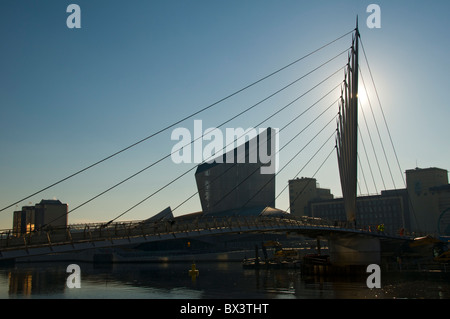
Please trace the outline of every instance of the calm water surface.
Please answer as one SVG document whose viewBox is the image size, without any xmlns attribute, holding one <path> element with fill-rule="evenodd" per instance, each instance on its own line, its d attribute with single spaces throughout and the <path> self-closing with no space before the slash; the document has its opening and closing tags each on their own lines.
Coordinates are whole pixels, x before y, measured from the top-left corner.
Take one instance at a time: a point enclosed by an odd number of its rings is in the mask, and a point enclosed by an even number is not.
<svg viewBox="0 0 450 319">
<path fill-rule="evenodd" d="M 358 299 L 382 299 L 405 298 L 450 299 L 450 273 L 419 274 L 403 273 L 382 273 L 382 287 L 378 289 L 369 289 L 366 285 L 366 278 L 339 279 L 329 280 L 321 278 L 303 277 L 298 270 L 274 269 L 256 271 L 242 268 L 241 264 L 233 262 L 213 263 L 196 263 L 200 275 L 194 279 L 189 276 L 190 263 L 148 264 L 119 264 L 104 266 L 99 266 L 87 263 L 79 263 L 81 271 L 81 288 L 68 288 L 66 282 L 69 275 L 66 271 L 68 263 L 52 263 L 18 264 L 11 266 L 1 266 L 0 271 L 0 299 L 14 298 L 89 299 L 94 298 L 119 299 L 216 299 L 250 298 L 271 299 L 277 298 L 286 299 L 333 299 L 337 298 Z"/>
</svg>

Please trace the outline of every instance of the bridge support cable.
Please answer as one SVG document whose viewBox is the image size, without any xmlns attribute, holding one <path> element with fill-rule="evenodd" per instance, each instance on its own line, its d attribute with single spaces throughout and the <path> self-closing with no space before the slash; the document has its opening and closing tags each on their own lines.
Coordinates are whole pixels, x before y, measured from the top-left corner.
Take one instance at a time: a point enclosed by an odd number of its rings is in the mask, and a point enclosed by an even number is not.
<svg viewBox="0 0 450 319">
<path fill-rule="evenodd" d="M 386 118 L 378 92 L 373 76 L 367 56 L 364 47 L 363 41 L 361 39 L 361 46 L 363 53 L 367 66 L 373 87 L 377 98 L 378 104 L 380 108 L 382 116 L 387 132 L 390 142 L 396 161 L 399 171 L 401 178 L 402 176 L 403 185 L 407 192 L 408 202 L 409 200 L 409 205 L 412 211 L 412 215 L 417 225 L 417 219 L 414 206 L 412 203 L 411 197 L 409 194 L 404 174 L 400 164 L 394 143 L 392 137 Z"/>
<path fill-rule="evenodd" d="M 296 120 L 298 119 L 324 98 L 340 86 L 340 83 L 314 103 L 301 113 L 294 118 L 288 123 L 279 130 L 276 134 L 280 134 L 284 129 L 290 125 Z M 317 120 L 337 102 L 337 99 L 328 107 L 321 113 L 311 122 L 292 138 L 282 147 L 276 152 L 278 153 L 280 152 L 288 145 L 303 132 Z M 238 163 L 234 163 L 221 174 L 216 177 L 207 184 L 212 185 L 216 180 L 218 180 L 236 165 Z M 197 191 L 172 210 L 174 211 L 198 194 L 198 191 Z M 258 191 L 247 203 L 257 195 L 268 183 L 261 187 Z M 285 168 L 283 167 L 271 178 L 269 182 L 280 172 Z M 248 178 L 257 172 L 260 169 L 258 168 L 249 175 Z M 331 120 L 331 121 L 326 124 L 324 128 L 332 122 L 336 117 L 335 115 Z M 260 125 L 275 114 L 272 114 L 271 116 L 259 124 Z M 202 189 L 206 187 L 207 186 L 203 186 Z M 293 160 L 292 158 L 289 162 Z M 317 134 L 313 139 L 318 135 Z M 323 130 L 322 129 L 319 133 Z"/>
<path fill-rule="evenodd" d="M 365 155 L 369 169 L 372 178 L 373 186 L 374 184 L 375 193 L 379 193 L 378 192 L 374 176 L 372 168 L 367 151 L 365 144 L 364 139 L 361 132 L 360 127 L 358 124 L 358 129 L 361 143 L 363 147 Z M 366 185 L 367 189 L 369 188 Z M 368 193 L 369 195 L 369 191 L 368 189 Z"/>
<path fill-rule="evenodd" d="M 140 174 L 166 159 L 170 157 L 172 154 L 177 152 L 181 150 L 185 147 L 193 143 L 197 140 L 204 137 L 201 135 L 187 144 L 174 151 L 155 162 L 144 168 L 132 175 L 116 184 L 92 198 L 77 206 L 67 213 L 70 213 L 78 209 L 101 196 L 124 183 Z M 218 127 L 222 127 L 223 126 L 232 120 L 242 115 L 284 90 L 296 83 L 319 68 L 325 65 L 331 61 L 335 59 L 347 51 L 344 51 L 322 64 L 318 67 L 311 71 L 307 74 L 293 81 L 287 85 L 263 99 L 237 114 L 231 118 L 221 123 Z M 277 114 L 284 110 L 289 106 L 296 102 L 303 97 L 324 83 L 328 80 L 333 76 L 343 69 L 343 67 L 341 67 L 323 80 L 318 83 L 301 95 L 292 101 L 281 109 L 271 115 L 263 121 L 256 126 L 258 126 Z M 193 167 L 168 184 L 171 184 L 189 172 L 194 170 L 196 166 Z M 333 89 L 325 95 L 328 95 L 339 86 L 335 86 Z M 239 138 L 236 138 L 231 144 L 235 142 Z M 116 218 L 109 222 L 109 223 L 117 219 Z M 224 151 L 228 145 L 223 148 Z M 165 189 L 164 187 L 159 190 Z M 158 190 L 154 195 L 159 192 Z M 150 197 L 146 198 L 149 199 Z"/>
<path fill-rule="evenodd" d="M 372 115 L 375 126 L 382 149 L 386 162 L 388 168 L 392 183 L 393 183 L 394 189 L 397 189 L 396 186 L 392 173 L 392 171 L 389 162 L 384 145 L 376 119 L 373 109 L 372 104 L 368 95 L 363 76 L 360 69 L 360 75 L 363 85 L 365 92 L 366 90 L 367 99 Z"/>
<path fill-rule="evenodd" d="M 384 189 L 386 189 L 386 185 L 384 179 L 380 164 L 377 154 L 377 153 L 372 136 L 370 132 L 369 126 L 367 120 L 363 107 L 361 107 L 361 113 L 362 113 L 365 124 L 372 149 L 373 154 L 377 165 L 379 174 L 383 185 Z"/>
<path fill-rule="evenodd" d="M 346 49 L 307 73 L 298 78 L 261 100 L 240 112 L 229 119 L 221 123 L 218 127 L 221 127 L 258 106 L 259 105 L 292 86 L 326 65 L 339 57 L 349 50 Z M 190 141 L 189 143 L 170 153 L 128 177 L 88 200 L 77 206 L 75 208 L 68 212 L 68 214 L 80 208 L 96 199 L 119 186 L 154 166 L 170 157 L 173 154 L 180 151 L 185 147 L 194 143 L 198 140 L 203 138 L 204 134 Z M 343 69 L 342 67 L 321 81 L 299 97 L 295 101 L 299 99 L 309 93 L 320 85 L 322 84 L 338 72 Z M 193 170 L 194 168 L 190 169 Z"/>
<path fill-rule="evenodd" d="M 381 112 L 387 131 L 389 138 L 396 160 L 404 185 L 405 189 L 406 187 L 406 183 L 403 172 L 401 168 L 397 154 L 390 131 L 389 127 L 387 123 L 380 99 L 371 70 L 366 53 L 364 47 L 362 39 L 361 42 L 361 46 L 365 59 L 368 69 L 369 73 L 375 92 Z"/>
<path fill-rule="evenodd" d="M 257 191 L 242 207 L 243 208 L 269 184 L 276 176 L 278 174 L 288 166 L 308 145 L 330 124 L 334 121 L 337 115 L 336 115 L 299 151 L 280 169 L 271 177 L 269 181 L 259 188 Z M 277 151 L 277 154 L 283 150 L 288 145 L 303 132 L 317 120 L 337 102 L 336 100 L 323 111 L 298 133 L 292 138 L 282 147 Z M 304 111 L 298 116 L 292 120 L 279 130 L 278 134 L 287 127 L 291 124 L 313 106 L 317 104 L 320 101 L 326 96 L 339 87 L 340 84 L 334 88 Z M 219 204 L 220 202 L 228 196 L 253 175 L 259 171 L 259 168 L 257 168 L 252 172 L 243 180 L 220 199 L 215 205 Z M 193 197 L 197 192 L 189 197 L 189 199 Z M 329 139 L 334 136 L 335 132 L 334 130 L 332 137 L 331 135 Z M 214 179 L 210 184 L 216 180 Z M 223 174 L 219 175 L 222 176 Z M 185 203 L 186 201 L 182 202 Z"/>
<path fill-rule="evenodd" d="M 366 179 L 365 174 L 363 167 L 361 163 L 361 160 L 359 154 L 358 155 L 358 159 L 360 170 L 362 174 L 364 183 L 366 190 L 366 194 L 368 195 L 370 194 L 369 191 Z M 359 192 L 362 196 L 363 193 L 362 192 L 360 183 L 358 181 Z"/>
<path fill-rule="evenodd" d="M 269 181 L 268 181 L 245 203 L 243 207 L 244 207 L 255 197 L 282 171 L 314 140 L 328 125 L 336 119 L 337 113 L 317 134 L 299 151 L 280 169 L 271 177 Z M 336 100 L 323 111 L 307 125 L 299 132 L 277 151 L 277 153 L 281 152 L 285 148 L 295 139 L 309 127 L 317 120 L 337 102 Z M 298 118 L 298 116 L 292 120 L 288 123 L 282 128 L 278 131 L 280 132 Z M 338 84 L 333 90 L 339 88 Z M 312 106 L 318 103 L 323 97 L 321 99 L 312 105 Z M 304 115 L 303 111 L 300 115 Z M 280 196 L 278 195 L 275 200 Z M 325 95 L 328 95 L 331 91 Z M 254 174 L 257 170 L 256 171 L 251 174 Z M 333 134 L 334 136 L 334 131 Z"/>
<path fill-rule="evenodd" d="M 112 190 L 128 181 L 147 170 L 167 159 L 175 153 L 180 151 L 185 147 L 192 144 L 199 139 L 203 138 L 204 134 L 202 135 L 190 141 L 190 142 L 176 150 L 175 150 L 140 170 L 128 177 L 89 199 L 69 211 L 68 214 L 75 211 Z M 259 105 L 285 90 L 295 84 L 342 55 L 348 51 L 348 49 L 346 49 L 307 73 L 298 78 L 261 100 L 240 112 L 229 119 L 221 123 L 218 127 L 221 127 L 233 120 L 253 109 Z M 333 76 L 343 69 L 345 67 L 341 67 L 332 73 L 324 79 L 316 84 L 308 90 L 280 110 L 271 115 L 271 116 L 259 124 L 265 123 L 264 122 L 288 107 L 327 81 Z M 195 166 L 174 180 L 177 180 L 196 168 Z M 63 217 L 61 216 L 56 219 Z M 107 223 L 113 222 L 111 221 Z"/>
<path fill-rule="evenodd" d="M 225 101 L 264 81 L 313 55 L 334 43 L 342 39 L 353 32 L 355 30 L 351 30 L 305 55 L 267 75 L 232 93 L 201 109 L 174 122 L 130 145 L 114 153 L 65 177 L 18 200 L 0 209 L 1 212 L 18 204 L 26 200 L 68 180 L 122 153 L 160 134 L 193 117 L 208 110 Z"/>
<path fill-rule="evenodd" d="M 293 178 L 294 179 L 298 177 L 298 176 L 306 167 L 325 146 L 331 139 L 331 138 L 335 136 L 335 128 L 333 132 L 331 135 L 310 158 L 306 163 L 296 174 Z M 279 192 L 275 199 L 278 199 L 285 190 L 287 189 L 288 185 L 287 185 L 281 190 L 283 191 Z M 335 119 L 337 115 L 333 117 L 331 121 L 327 123 L 326 127 Z M 317 134 L 315 135 L 313 139 L 317 137 L 323 130 L 322 130 Z M 303 151 L 310 142 L 302 149 Z M 312 176 L 313 179 L 317 172 Z M 296 153 L 295 157 L 298 155 Z M 286 163 L 285 168 L 287 165 Z M 293 157 L 292 160 L 294 159 Z"/>
<path fill-rule="evenodd" d="M 287 127 L 317 104 L 324 98 L 338 88 L 341 85 L 339 84 L 336 86 L 314 103 L 304 111 L 297 116 L 289 122 L 283 127 L 279 130 L 278 134 Z M 279 153 L 283 149 L 303 132 L 319 118 L 337 102 L 336 100 L 324 111 L 320 114 L 302 130 L 298 133 L 287 143 L 280 149 L 276 152 Z M 219 204 L 221 201 L 229 195 L 238 187 L 259 170 L 257 167 L 253 172 L 237 185 L 221 198 L 215 205 Z M 285 106 L 267 118 L 256 126 L 259 126 L 266 121 L 298 100 L 300 98 L 296 98 Z M 338 72 L 344 68 L 344 66 L 326 78 L 309 90 L 300 96 L 301 97 L 308 93 L 318 86 L 326 81 Z M 260 188 L 254 196 L 250 198 L 250 200 L 245 203 L 243 207 L 261 191 L 268 183 L 267 183 L 262 187 Z M 273 180 L 275 177 L 284 167 L 276 173 L 270 180 L 269 182 Z M 337 117 L 335 116 L 319 133 L 332 121 Z M 300 153 L 299 151 L 294 157 L 298 156 Z M 311 142 L 318 134 L 317 134 L 307 145 Z M 289 162 L 290 162 L 294 159 L 292 158 Z M 195 194 L 190 197 L 191 199 Z M 230 168 L 225 171 L 227 171 L 232 168 Z M 219 175 L 222 176 L 223 174 Z"/>
<path fill-rule="evenodd" d="M 335 120 L 336 116 L 334 116 L 312 139 L 301 149 L 293 156 L 289 160 L 284 166 L 280 169 L 262 186 L 257 190 L 255 194 L 246 201 L 242 207 L 245 208 L 248 203 L 255 197 L 282 171 L 299 155 L 303 152 L 306 148 L 316 137 L 322 133 L 325 128 Z M 259 170 L 259 168 L 250 174 L 247 178 L 242 181 L 237 185 L 228 193 L 224 196 L 221 200 L 230 194 L 238 187 Z M 319 150 L 323 147 L 325 143 L 329 141 L 334 135 L 335 131 L 333 133 L 322 146 Z M 309 163 L 315 156 L 319 152 L 316 152 L 310 159 L 307 163 Z M 297 134 L 291 141 L 297 137 Z M 278 151 L 279 153 L 284 147 Z M 275 200 L 279 197 L 277 196 Z M 216 205 L 219 203 L 217 201 Z"/>
<path fill-rule="evenodd" d="M 315 85 L 304 93 L 274 113 L 255 126 L 259 126 L 297 101 L 328 80 L 333 76 L 339 72 L 344 69 L 345 66 L 340 68 Z M 266 98 L 262 100 L 250 107 L 250 109 L 260 104 L 276 94 L 289 87 L 305 77 L 310 74 L 337 58 L 343 54 L 348 51 L 348 48 L 332 58 L 323 63 L 319 66 L 314 69 L 303 76 L 292 82 L 278 91 Z M 340 86 L 340 83 L 332 89 L 299 115 L 282 128 L 280 131 L 285 128 L 305 113 L 320 101 Z M 198 191 L 190 196 L 179 205 L 172 210 L 173 211 L 178 208 L 196 195 Z M 222 126 L 230 121 L 246 112 L 248 108 L 231 119 L 221 124 L 219 127 Z M 134 208 L 151 197 L 157 193 L 154 193 L 131 208 Z M 230 145 L 235 143 L 239 138 L 236 138 L 233 142 L 228 145 L 223 148 L 223 151 Z M 217 178 L 217 179 L 224 174 L 234 166 L 233 165 Z M 117 217 L 107 223 L 111 223 L 119 217 Z M 118 216 L 121 216 L 132 209 L 130 209 L 125 212 Z M 192 167 L 188 172 L 193 170 L 196 167 Z M 177 152 L 182 149 L 181 147 Z M 327 110 L 331 107 L 330 105 Z M 195 140 L 190 142 L 193 143 Z M 183 174 L 184 176 L 187 172 Z M 253 175 L 254 171 L 251 175 L 249 176 Z M 166 187 L 163 187 L 161 190 Z M 299 134 L 295 135 L 298 136 Z M 213 181 L 209 182 L 212 183 Z"/>
<path fill-rule="evenodd" d="M 314 103 L 301 113 L 279 130 L 276 134 L 278 134 L 308 111 L 340 86 L 340 83 Z M 295 102 L 301 97 L 308 93 L 326 80 L 332 76 L 328 76 L 328 77 L 299 97 L 295 99 L 268 117 L 256 126 L 259 126 L 272 117 L 284 110 Z M 301 132 L 302 132 L 319 118 L 337 102 L 335 101 L 321 113 L 306 127 L 299 133 L 294 136 L 289 142 L 280 149 L 277 153 L 287 146 L 292 140 L 299 136 Z M 217 180 L 218 180 L 236 165 L 238 163 L 234 163 L 222 173 L 209 182 L 209 185 L 213 184 Z M 157 193 L 153 193 L 153 194 L 147 197 L 146 198 L 111 221 L 108 223 L 112 222 L 140 204 L 147 200 L 151 197 Z M 186 199 L 172 210 L 172 212 L 179 208 L 199 193 L 197 191 Z M 239 137 L 236 137 L 234 141 L 227 145 L 223 147 L 222 152 L 230 145 L 234 144 L 239 138 L 245 136 L 243 135 Z M 260 169 L 258 168 L 248 176 L 244 181 L 246 180 Z M 184 175 L 188 172 L 192 171 L 197 166 L 195 166 L 182 175 Z M 158 190 L 158 192 L 166 187 L 165 186 Z M 236 187 L 240 185 L 238 185 L 230 191 L 232 192 Z M 336 74 L 339 70 L 332 74 L 332 75 Z M 327 125 L 335 118 L 334 116 L 333 118 Z M 225 195 L 224 198 L 229 195 Z"/>
</svg>

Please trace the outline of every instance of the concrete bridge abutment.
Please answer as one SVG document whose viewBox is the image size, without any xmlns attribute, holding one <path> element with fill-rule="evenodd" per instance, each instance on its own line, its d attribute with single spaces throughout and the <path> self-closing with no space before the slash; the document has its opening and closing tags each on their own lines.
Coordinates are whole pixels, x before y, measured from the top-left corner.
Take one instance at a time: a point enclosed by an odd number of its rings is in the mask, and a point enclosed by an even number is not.
<svg viewBox="0 0 450 319">
<path fill-rule="evenodd" d="M 355 235 L 351 236 L 332 236 L 328 238 L 329 247 L 330 265 L 341 267 L 352 266 L 364 266 L 366 267 L 371 264 L 381 264 L 381 248 L 380 239 L 375 237 L 370 237 L 362 235 Z"/>
</svg>

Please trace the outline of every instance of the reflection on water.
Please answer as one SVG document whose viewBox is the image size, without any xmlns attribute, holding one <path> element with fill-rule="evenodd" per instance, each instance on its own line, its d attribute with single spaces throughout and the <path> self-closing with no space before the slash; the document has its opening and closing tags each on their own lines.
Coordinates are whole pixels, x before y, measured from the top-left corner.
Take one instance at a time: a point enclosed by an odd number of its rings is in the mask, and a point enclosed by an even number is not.
<svg viewBox="0 0 450 319">
<path fill-rule="evenodd" d="M 66 282 L 68 275 L 66 268 L 71 263 L 53 263 L 19 264 L 13 266 L 0 268 L 0 298 L 106 298 L 110 299 L 121 298 L 125 299 L 134 298 L 164 299 L 235 298 L 279 298 L 283 299 L 296 298 L 321 299 L 342 298 L 358 299 L 369 298 L 414 298 L 445 299 L 450 298 L 450 273 L 421 274 L 393 273 L 382 274 L 382 289 L 367 289 L 366 278 L 343 278 L 330 280 L 316 277 L 303 277 L 298 270 L 278 269 L 262 269 L 258 271 L 250 269 L 243 269 L 240 263 L 198 263 L 196 266 L 200 274 L 196 277 L 190 277 L 191 263 L 149 264 L 119 264 L 103 266 L 80 263 L 81 273 L 81 288 L 68 288 Z"/>
</svg>

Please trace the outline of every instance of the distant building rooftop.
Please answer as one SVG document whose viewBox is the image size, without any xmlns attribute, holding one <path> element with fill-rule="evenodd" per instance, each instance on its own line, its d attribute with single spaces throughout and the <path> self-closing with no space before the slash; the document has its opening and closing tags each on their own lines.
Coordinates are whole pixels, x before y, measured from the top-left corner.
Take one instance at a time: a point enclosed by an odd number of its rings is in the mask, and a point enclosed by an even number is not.
<svg viewBox="0 0 450 319">
<path fill-rule="evenodd" d="M 59 200 L 52 199 L 50 200 L 45 200 L 43 198 L 39 204 L 42 205 L 63 205 L 63 203 Z"/>
</svg>

